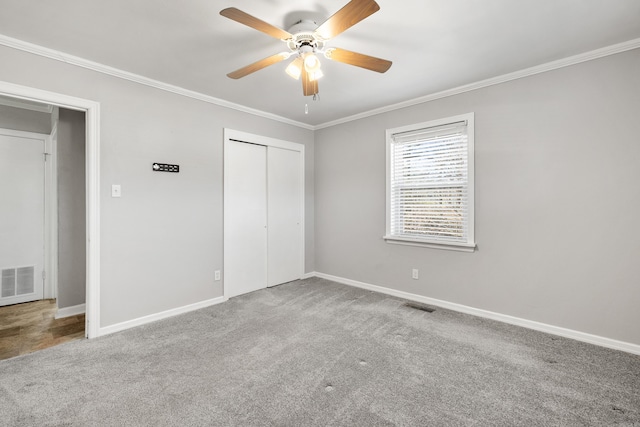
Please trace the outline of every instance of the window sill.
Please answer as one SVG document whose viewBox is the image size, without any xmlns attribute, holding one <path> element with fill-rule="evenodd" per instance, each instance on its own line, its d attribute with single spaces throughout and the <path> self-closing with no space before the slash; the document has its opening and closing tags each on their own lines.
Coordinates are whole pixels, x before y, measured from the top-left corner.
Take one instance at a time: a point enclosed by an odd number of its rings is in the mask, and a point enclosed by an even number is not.
<svg viewBox="0 0 640 427">
<path fill-rule="evenodd" d="M 407 237 L 391 236 L 383 236 L 383 238 L 387 243 L 394 244 L 414 246 L 456 251 L 467 252 L 475 252 L 476 244 L 454 243 L 444 243 L 411 238 Z"/>
</svg>

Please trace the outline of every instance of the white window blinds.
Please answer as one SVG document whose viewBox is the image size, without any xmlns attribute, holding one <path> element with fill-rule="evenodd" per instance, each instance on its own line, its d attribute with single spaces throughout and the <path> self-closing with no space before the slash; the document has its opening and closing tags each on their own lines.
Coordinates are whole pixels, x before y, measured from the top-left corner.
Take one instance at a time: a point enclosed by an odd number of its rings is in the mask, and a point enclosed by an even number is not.
<svg viewBox="0 0 640 427">
<path fill-rule="evenodd" d="M 470 196 L 469 161 L 470 153 L 467 129 L 467 120 L 442 125 L 395 133 L 391 133 L 389 156 L 389 213 L 388 234 L 392 237 L 439 243 L 469 245 L 473 244 L 470 206 L 473 200 Z"/>
</svg>

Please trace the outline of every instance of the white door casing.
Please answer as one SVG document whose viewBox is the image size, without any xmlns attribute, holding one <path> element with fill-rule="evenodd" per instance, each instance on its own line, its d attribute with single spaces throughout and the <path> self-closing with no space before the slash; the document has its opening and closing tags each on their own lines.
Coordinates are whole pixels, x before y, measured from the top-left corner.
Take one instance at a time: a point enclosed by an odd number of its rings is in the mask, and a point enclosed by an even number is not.
<svg viewBox="0 0 640 427">
<path fill-rule="evenodd" d="M 29 101 L 33 101 L 51 105 L 85 112 L 86 126 L 86 169 L 87 173 L 86 182 L 87 206 L 87 243 L 86 262 L 87 270 L 86 301 L 86 321 L 85 330 L 88 338 L 93 338 L 109 332 L 100 327 L 100 106 L 98 102 L 2 81 L 0 81 L 0 95 Z"/>
<path fill-rule="evenodd" d="M 2 275 L 0 297 L 0 305 L 14 304 L 42 299 L 44 290 L 45 249 L 45 150 L 48 146 L 49 136 L 38 134 L 0 129 L 0 197 L 2 204 L 0 211 L 0 268 Z"/>
</svg>

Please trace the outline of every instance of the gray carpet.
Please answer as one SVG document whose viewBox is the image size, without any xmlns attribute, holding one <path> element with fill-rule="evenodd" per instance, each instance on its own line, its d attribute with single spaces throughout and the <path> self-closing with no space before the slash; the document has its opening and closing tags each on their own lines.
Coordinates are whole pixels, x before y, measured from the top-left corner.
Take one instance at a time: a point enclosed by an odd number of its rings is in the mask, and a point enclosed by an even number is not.
<svg viewBox="0 0 640 427">
<path fill-rule="evenodd" d="M 438 308 L 432 314 L 403 306 L 403 300 L 314 278 L 244 295 L 223 304 L 98 339 L 73 342 L 32 354 L 0 362 L 0 426 L 269 426 L 494 426 L 607 425 L 640 426 L 640 357 Z"/>
</svg>

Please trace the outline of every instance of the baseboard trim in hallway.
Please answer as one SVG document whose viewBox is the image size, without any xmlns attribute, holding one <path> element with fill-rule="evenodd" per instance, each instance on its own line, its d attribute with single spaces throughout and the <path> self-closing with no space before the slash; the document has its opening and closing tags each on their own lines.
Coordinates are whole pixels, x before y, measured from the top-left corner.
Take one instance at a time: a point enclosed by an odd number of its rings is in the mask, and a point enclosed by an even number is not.
<svg viewBox="0 0 640 427">
<path fill-rule="evenodd" d="M 78 304 L 80 305 L 70 306 L 71 307 L 58 308 L 56 313 L 54 317 L 55 319 L 59 319 L 76 315 L 85 314 L 86 310 L 86 304 Z"/>
<path fill-rule="evenodd" d="M 359 288 L 389 295 L 426 304 L 432 305 L 463 313 L 494 320 L 543 332 L 600 346 L 630 353 L 640 355 L 640 345 L 595 335 L 512 316 L 436 299 L 354 280 L 318 272 L 306 273 L 306 278 L 316 277 Z"/>
</svg>

